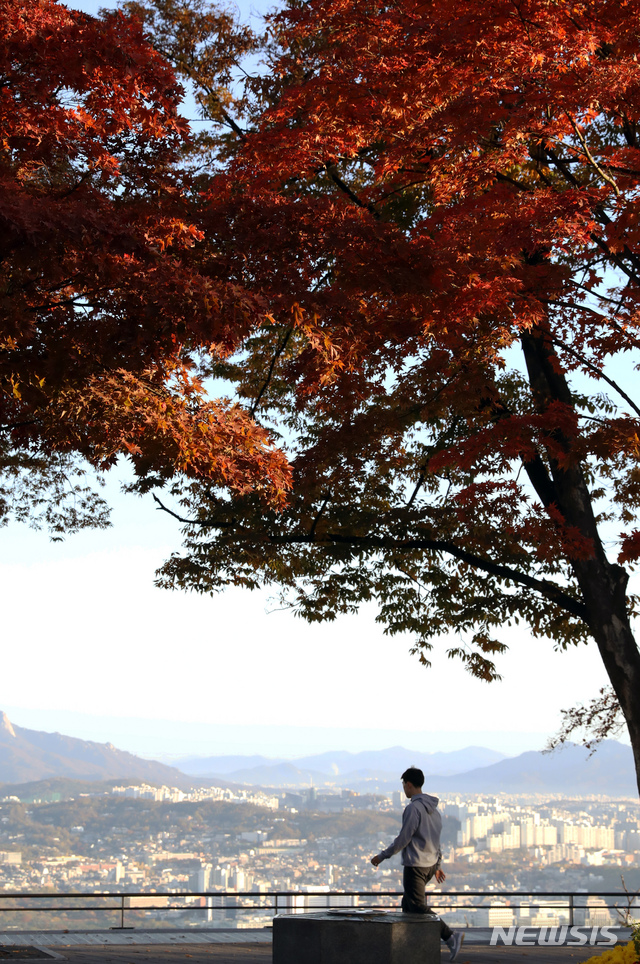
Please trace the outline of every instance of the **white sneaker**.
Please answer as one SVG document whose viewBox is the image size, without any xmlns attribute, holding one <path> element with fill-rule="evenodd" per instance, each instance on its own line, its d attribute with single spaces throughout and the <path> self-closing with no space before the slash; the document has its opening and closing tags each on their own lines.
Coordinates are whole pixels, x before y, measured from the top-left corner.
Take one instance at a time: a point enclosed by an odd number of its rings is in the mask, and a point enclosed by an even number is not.
<svg viewBox="0 0 640 964">
<path fill-rule="evenodd" d="M 465 937 L 464 931 L 458 931 L 453 933 L 451 937 L 446 942 L 451 951 L 449 959 L 449 962 L 454 962 L 457 958 Z"/>
</svg>

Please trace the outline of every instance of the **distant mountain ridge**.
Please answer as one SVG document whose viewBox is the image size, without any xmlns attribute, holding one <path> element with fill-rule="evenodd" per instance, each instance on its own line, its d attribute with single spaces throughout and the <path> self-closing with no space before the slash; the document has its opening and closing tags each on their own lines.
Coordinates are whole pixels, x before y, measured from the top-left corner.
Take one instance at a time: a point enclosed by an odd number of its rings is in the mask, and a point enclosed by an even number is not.
<svg viewBox="0 0 640 964">
<path fill-rule="evenodd" d="M 504 760 L 506 755 L 487 748 L 471 746 L 457 751 L 427 753 L 396 746 L 381 750 L 357 752 L 335 751 L 286 760 L 261 756 L 223 756 L 180 758 L 174 764 L 190 775 L 212 778 L 224 776 L 241 783 L 251 783 L 261 785 L 325 783 L 329 782 L 350 787 L 355 779 L 359 782 L 377 779 L 397 783 L 400 775 L 408 766 L 415 765 L 427 772 L 434 772 L 444 776 L 460 773 Z"/>
<path fill-rule="evenodd" d="M 179 770 L 161 763 L 143 759 L 125 751 L 119 750 L 110 743 L 103 744 L 54 733 L 32 730 L 13 725 L 3 711 L 0 715 L 0 783 L 19 784 L 59 777 L 96 781 L 109 780 L 134 780 L 183 787 L 194 782 Z"/>
<path fill-rule="evenodd" d="M 399 788 L 399 776 L 408 765 L 420 766 L 426 774 L 425 788 L 434 793 L 550 793 L 571 796 L 601 795 L 638 797 L 631 747 L 613 741 L 604 741 L 591 757 L 584 748 L 570 744 L 552 754 L 530 751 L 511 758 L 482 747 L 469 747 L 453 752 L 418 752 L 399 747 L 356 753 L 337 751 L 288 760 L 268 758 L 259 755 L 186 758 L 177 762 L 188 772 L 155 761 L 143 759 L 106 743 L 100 743 L 14 726 L 5 713 L 0 713 L 0 783 L 6 786 L 65 778 L 78 781 L 118 781 L 173 785 L 187 790 L 194 785 L 248 786 L 281 789 L 300 789 L 313 785 L 350 788 L 362 792 L 384 792 Z"/>
<path fill-rule="evenodd" d="M 551 753 L 530 751 L 466 773 L 439 779 L 439 790 L 460 791 L 471 793 L 535 793 L 542 792 L 565 793 L 569 796 L 599 794 L 611 796 L 639 796 L 631 747 L 612 740 L 604 740 L 591 756 L 584 747 L 569 743 Z"/>
<path fill-rule="evenodd" d="M 302 789 L 311 785 L 351 788 L 363 792 L 385 792 L 399 788 L 399 775 L 409 765 L 418 765 L 425 773 L 425 786 L 435 793 L 453 792 L 480 793 L 547 793 L 577 795 L 638 796 L 631 748 L 615 741 L 603 741 L 591 757 L 584 747 L 568 744 L 551 754 L 529 751 L 511 758 L 482 747 L 470 747 L 452 753 L 438 752 L 432 754 L 416 752 L 400 747 L 357 754 L 329 753 L 290 760 L 235 756 L 185 759 L 177 763 L 188 772 L 206 774 L 211 779 L 230 779 L 239 784 L 278 788 Z M 235 769 L 236 764 L 245 761 L 251 764 Z"/>
</svg>

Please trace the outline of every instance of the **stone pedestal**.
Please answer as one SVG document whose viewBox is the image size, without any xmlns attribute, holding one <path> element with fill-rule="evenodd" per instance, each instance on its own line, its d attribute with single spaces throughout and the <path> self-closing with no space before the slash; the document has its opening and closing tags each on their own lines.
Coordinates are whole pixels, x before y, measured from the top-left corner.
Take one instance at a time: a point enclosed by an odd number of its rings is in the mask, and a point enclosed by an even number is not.
<svg viewBox="0 0 640 964">
<path fill-rule="evenodd" d="M 286 914 L 275 916 L 273 924 L 273 964 L 440 964 L 440 919 L 434 915 L 406 915 L 400 912 L 343 910 L 300 914 Z"/>
</svg>

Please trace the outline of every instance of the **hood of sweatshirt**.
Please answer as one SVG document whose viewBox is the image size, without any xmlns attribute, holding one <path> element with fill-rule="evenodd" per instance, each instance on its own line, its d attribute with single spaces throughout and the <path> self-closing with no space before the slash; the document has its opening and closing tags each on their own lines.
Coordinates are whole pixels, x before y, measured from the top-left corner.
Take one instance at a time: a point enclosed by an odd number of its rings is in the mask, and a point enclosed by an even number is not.
<svg viewBox="0 0 640 964">
<path fill-rule="evenodd" d="M 439 798 L 425 793 L 421 793 L 413 796 L 411 802 L 420 802 L 425 808 L 428 814 L 432 813 L 437 807 L 439 802 Z"/>
</svg>

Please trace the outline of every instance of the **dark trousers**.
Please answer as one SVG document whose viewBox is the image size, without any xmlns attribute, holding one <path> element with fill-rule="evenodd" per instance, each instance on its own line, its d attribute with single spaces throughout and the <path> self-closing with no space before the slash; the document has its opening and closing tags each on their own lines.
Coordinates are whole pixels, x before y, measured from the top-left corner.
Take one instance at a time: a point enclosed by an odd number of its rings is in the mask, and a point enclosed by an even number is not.
<svg viewBox="0 0 640 964">
<path fill-rule="evenodd" d="M 435 913 L 427 906 L 425 895 L 426 885 L 436 873 L 437 865 L 429 867 L 404 866 L 403 871 L 403 883 L 404 893 L 401 905 L 402 912 L 418 914 Z M 453 932 L 441 919 L 441 941 L 447 941 Z"/>
</svg>

